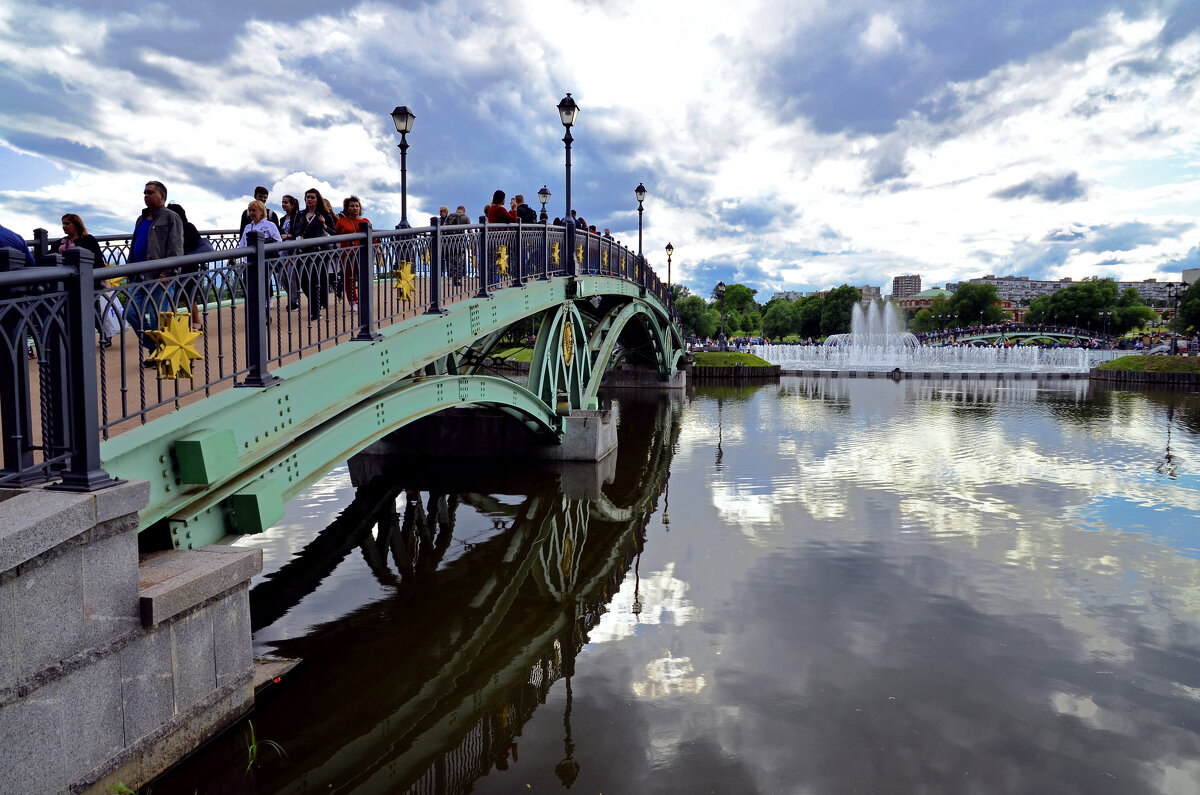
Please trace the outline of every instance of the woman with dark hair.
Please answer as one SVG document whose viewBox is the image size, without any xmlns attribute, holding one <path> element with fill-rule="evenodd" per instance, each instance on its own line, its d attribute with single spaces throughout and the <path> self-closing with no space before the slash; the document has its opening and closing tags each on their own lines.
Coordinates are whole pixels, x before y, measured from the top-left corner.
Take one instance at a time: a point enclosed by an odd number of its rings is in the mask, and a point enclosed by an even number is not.
<svg viewBox="0 0 1200 795">
<path fill-rule="evenodd" d="M 298 239 L 313 239 L 331 235 L 336 226 L 336 219 L 325 208 L 325 201 L 317 188 L 311 188 L 304 193 L 304 208 L 296 216 L 291 226 L 291 235 Z M 327 308 L 328 300 L 328 274 L 325 264 L 319 259 L 308 264 L 301 278 L 301 286 L 308 300 L 310 320 L 319 320 L 321 308 Z"/>
<path fill-rule="evenodd" d="M 79 215 L 72 213 L 62 215 L 61 222 L 64 236 L 51 247 L 51 251 L 60 255 L 72 248 L 79 248 L 93 253 L 93 268 L 101 268 L 107 266 L 98 242 L 87 230 L 83 221 Z M 100 311 L 95 318 L 96 328 L 99 333 L 101 347 L 111 346 L 111 337 L 104 331 L 103 316 L 109 300 L 104 296 L 99 296 Z M 119 319 L 123 314 L 118 303 L 114 308 Z M 104 289 L 112 286 L 107 280 L 101 283 Z"/>
<path fill-rule="evenodd" d="M 282 280 L 289 297 L 289 310 L 299 309 L 300 303 L 299 297 L 300 293 L 298 274 L 290 256 L 284 253 L 282 260 Z M 281 202 L 284 213 L 281 217 L 278 227 L 282 240 L 289 240 L 293 239 L 292 229 L 300 208 L 297 199 L 291 195 L 283 195 Z"/>
<path fill-rule="evenodd" d="M 518 223 L 517 217 L 504 206 L 505 194 L 503 190 L 496 190 L 493 195 L 492 204 L 486 208 L 486 218 L 489 223 Z"/>
<path fill-rule="evenodd" d="M 181 274 L 192 278 L 182 280 L 180 287 L 188 297 L 192 330 L 201 331 L 203 326 L 199 313 L 196 297 L 201 290 L 204 279 L 197 274 L 207 267 L 200 264 L 192 264 L 180 269 Z M 212 247 L 208 240 L 200 235 L 197 227 L 188 220 L 185 209 L 179 204 L 173 203 L 166 206 L 178 215 L 184 224 L 184 240 L 183 251 L 184 255 L 213 252 Z"/>
</svg>

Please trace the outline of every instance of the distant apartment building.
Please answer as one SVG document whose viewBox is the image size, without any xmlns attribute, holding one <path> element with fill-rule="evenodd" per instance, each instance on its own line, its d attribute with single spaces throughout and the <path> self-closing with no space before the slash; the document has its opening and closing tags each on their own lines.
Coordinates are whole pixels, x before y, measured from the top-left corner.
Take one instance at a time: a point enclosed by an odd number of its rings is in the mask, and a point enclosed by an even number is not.
<svg viewBox="0 0 1200 795">
<path fill-rule="evenodd" d="M 872 301 L 881 299 L 881 287 L 877 286 L 864 285 L 857 288 L 863 301 Z"/>
<path fill-rule="evenodd" d="M 893 300 L 897 300 L 915 295 L 922 291 L 921 275 L 917 274 L 904 274 L 906 275 L 894 276 L 892 283 L 892 296 Z"/>
<path fill-rule="evenodd" d="M 999 277 L 990 274 L 983 277 L 971 279 L 968 283 L 981 284 L 991 284 L 996 286 L 1000 299 L 1018 306 L 1027 306 L 1037 297 L 1053 293 L 1065 287 L 1075 284 L 1074 280 L 1068 277 L 1056 280 L 1038 280 L 1023 276 L 1008 275 Z M 1135 287 L 1144 303 L 1165 302 L 1168 298 L 1167 291 L 1169 283 L 1150 279 L 1138 282 L 1118 281 L 1118 293 L 1124 292 L 1128 287 Z M 948 289 L 955 291 L 962 282 L 946 284 Z"/>
<path fill-rule="evenodd" d="M 782 299 L 791 302 L 795 301 L 802 297 L 802 293 L 795 291 L 776 291 L 770 300 Z"/>
<path fill-rule="evenodd" d="M 1200 268 L 1195 268 L 1191 269 L 1185 269 L 1182 273 L 1182 279 L 1183 283 L 1189 286 L 1200 280 Z"/>
</svg>

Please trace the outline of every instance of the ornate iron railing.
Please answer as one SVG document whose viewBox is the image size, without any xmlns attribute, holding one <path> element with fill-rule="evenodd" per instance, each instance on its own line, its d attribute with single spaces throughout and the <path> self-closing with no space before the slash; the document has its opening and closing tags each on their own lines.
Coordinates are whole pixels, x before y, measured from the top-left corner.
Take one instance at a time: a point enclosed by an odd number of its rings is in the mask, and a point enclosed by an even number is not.
<svg viewBox="0 0 1200 795">
<path fill-rule="evenodd" d="M 670 291 L 635 253 L 608 238 L 553 225 L 485 224 L 375 232 L 363 224 L 358 233 L 265 245 L 253 235 L 249 246 L 239 248 L 236 232 L 205 232 L 215 251 L 141 263 L 128 263 L 130 239 L 118 236 L 99 238 L 106 262 L 94 264 L 92 254 L 74 247 L 64 255 L 43 253 L 31 269 L 14 249 L 0 249 L 0 355 L 6 355 L 7 371 L 0 380 L 0 432 L 4 433 L 0 485 L 22 485 L 61 478 L 60 488 L 91 490 L 112 482 L 100 466 L 98 444 L 103 439 L 228 386 L 266 387 L 276 380 L 270 370 L 333 345 L 375 339 L 379 329 L 420 314 L 441 313 L 448 304 L 537 280 L 570 275 L 602 274 L 635 281 L 674 312 Z M 171 311 L 176 318 L 169 342 L 182 349 L 191 344 L 200 358 L 182 355 L 164 366 L 144 331 L 157 330 L 160 314 Z M 39 235 L 34 249 L 48 252 L 45 235 Z"/>
</svg>

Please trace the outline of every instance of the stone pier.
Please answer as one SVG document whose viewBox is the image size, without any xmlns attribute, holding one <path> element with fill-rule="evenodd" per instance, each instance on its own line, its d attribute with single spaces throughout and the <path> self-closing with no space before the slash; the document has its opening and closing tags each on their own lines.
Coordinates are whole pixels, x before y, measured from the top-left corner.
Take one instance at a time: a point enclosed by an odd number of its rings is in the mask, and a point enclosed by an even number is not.
<svg viewBox="0 0 1200 795">
<path fill-rule="evenodd" d="M 106 792 L 118 783 L 135 790 L 244 714 L 253 704 L 253 666 L 248 598 L 249 579 L 262 568 L 261 551 L 224 546 L 138 555 L 137 514 L 148 502 L 149 484 L 133 480 L 88 495 L 34 488 L 0 490 L 0 789 L 6 792 Z"/>
</svg>

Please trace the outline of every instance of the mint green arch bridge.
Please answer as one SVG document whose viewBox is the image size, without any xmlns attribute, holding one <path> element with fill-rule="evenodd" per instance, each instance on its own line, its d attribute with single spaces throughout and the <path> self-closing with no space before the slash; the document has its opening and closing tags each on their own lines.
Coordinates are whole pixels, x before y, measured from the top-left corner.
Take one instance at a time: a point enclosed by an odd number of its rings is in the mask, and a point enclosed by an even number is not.
<svg viewBox="0 0 1200 795">
<path fill-rule="evenodd" d="M 150 481 L 149 506 L 140 513 L 140 531 L 152 530 L 175 548 L 188 549 L 214 543 L 230 533 L 261 532 L 283 516 L 283 504 L 354 454 L 402 426 L 444 409 L 473 405 L 502 408 L 552 444 L 561 437 L 564 414 L 597 406 L 597 392 L 606 371 L 618 361 L 656 370 L 665 382 L 686 355 L 680 332 L 657 297 L 628 280 L 601 275 L 545 279 L 454 304 L 445 312 L 417 316 L 384 329 L 377 339 L 343 343 L 274 370 L 280 383 L 266 388 L 227 389 L 101 443 L 103 467 L 113 476 Z M 527 384 L 480 372 L 507 331 L 532 317 L 540 320 Z"/>
</svg>

